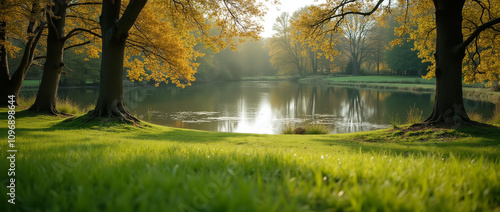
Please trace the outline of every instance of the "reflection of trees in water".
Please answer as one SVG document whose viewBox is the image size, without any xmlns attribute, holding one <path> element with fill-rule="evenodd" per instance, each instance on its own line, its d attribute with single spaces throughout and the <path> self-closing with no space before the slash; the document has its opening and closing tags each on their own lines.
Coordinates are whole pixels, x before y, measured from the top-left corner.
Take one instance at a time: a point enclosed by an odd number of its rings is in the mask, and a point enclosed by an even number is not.
<svg viewBox="0 0 500 212">
<path fill-rule="evenodd" d="M 230 120 L 225 120 L 223 121 L 219 121 L 219 123 L 217 125 L 217 131 L 220 132 L 234 132 L 238 125 L 238 123 L 234 121 Z"/>
<path fill-rule="evenodd" d="M 409 107 L 415 106 L 424 110 L 424 116 L 428 115 L 432 107 L 433 96 L 429 94 L 418 94 L 406 92 L 383 91 L 350 88 L 313 86 L 285 81 L 277 82 L 247 82 L 213 83 L 201 84 L 183 89 L 172 87 L 166 87 L 156 88 L 148 87 L 142 90 L 137 87 L 132 87 L 125 91 L 125 98 L 130 100 L 136 107 L 129 106 L 135 114 L 146 117 L 148 110 L 156 111 L 152 119 L 155 123 L 178 127 L 214 131 L 233 131 L 239 128 L 249 127 L 258 130 L 268 126 L 261 123 L 271 119 L 264 119 L 259 111 L 263 108 L 269 108 L 265 114 L 271 114 L 273 123 L 285 122 L 289 121 L 298 122 L 305 120 L 320 121 L 325 124 L 333 124 L 338 130 L 335 132 L 348 132 L 371 129 L 372 124 L 388 124 L 388 116 L 405 117 Z M 90 89 L 86 88 L 76 89 L 65 88 L 60 90 L 59 97 L 63 99 L 67 96 L 79 104 L 87 106 L 87 102 L 94 103 L 98 93 L 97 89 Z M 486 118 L 495 110 L 500 114 L 500 103 L 495 104 L 491 103 L 465 102 Z M 215 112 L 208 116 L 195 113 L 187 117 L 178 117 L 178 112 Z M 25 91 L 23 95 L 32 94 Z M 203 122 L 196 122 L 199 118 Z"/>
<path fill-rule="evenodd" d="M 348 103 L 344 106 L 347 110 L 343 115 L 344 115 L 344 120 L 346 121 L 348 128 L 356 128 L 356 123 L 360 123 L 364 120 L 363 117 L 363 112 L 364 103 L 360 95 L 359 90 L 358 90 L 351 89 L 347 90 L 347 101 L 344 102 Z"/>
<path fill-rule="evenodd" d="M 302 117 L 307 116 L 313 119 L 319 118 L 322 123 L 336 124 L 337 128 L 342 128 L 342 132 L 348 132 L 353 131 L 366 130 L 371 126 L 368 124 L 373 122 L 381 124 L 379 120 L 385 115 L 385 107 L 382 107 L 384 99 L 391 95 L 389 92 L 382 92 L 374 90 L 364 90 L 344 88 L 325 87 L 327 88 L 304 85 L 299 85 L 297 88 L 295 98 L 287 102 L 286 108 L 292 108 L 293 112 L 296 117 Z"/>
</svg>

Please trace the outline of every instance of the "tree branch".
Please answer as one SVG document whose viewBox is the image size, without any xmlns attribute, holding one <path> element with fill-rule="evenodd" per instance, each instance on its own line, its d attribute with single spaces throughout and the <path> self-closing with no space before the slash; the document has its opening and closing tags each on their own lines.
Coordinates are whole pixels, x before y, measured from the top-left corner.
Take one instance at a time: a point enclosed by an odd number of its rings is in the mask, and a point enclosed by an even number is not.
<svg viewBox="0 0 500 212">
<path fill-rule="evenodd" d="M 500 18 L 497 18 L 483 24 L 478 27 L 474 31 L 463 43 L 458 46 L 458 51 L 463 51 L 473 40 L 477 38 L 481 32 L 491 27 L 496 24 L 500 23 Z"/>
<path fill-rule="evenodd" d="M 45 59 L 46 58 L 45 54 L 44 56 L 40 56 L 34 57 L 34 59 L 32 60 L 36 60 Z"/>
<path fill-rule="evenodd" d="M 147 2 L 147 0 L 131 0 L 129 4 L 127 6 L 122 16 L 116 25 L 116 28 L 119 34 L 127 34 L 130 29 L 133 25 Z"/>
<path fill-rule="evenodd" d="M 342 20 L 348 15 L 357 15 L 368 16 L 374 13 L 380 6 L 385 0 L 378 0 L 377 4 L 369 11 L 365 12 L 355 11 L 349 11 L 345 12 L 343 11 L 345 6 L 356 1 L 357 0 L 348 0 L 341 3 L 336 7 L 331 10 L 330 11 L 328 15 L 324 18 L 315 22 L 312 26 L 319 26 L 328 21 L 335 18 L 341 18 L 338 20 L 336 25 L 339 25 Z M 340 13 L 337 14 L 337 13 L 340 9 Z"/>
<path fill-rule="evenodd" d="M 97 37 L 101 38 L 103 37 L 99 34 L 91 31 L 93 29 L 99 29 L 97 28 L 88 29 L 80 28 L 76 28 L 72 29 L 69 33 L 68 31 L 68 34 L 62 39 L 67 40 L 72 37 L 76 35 L 80 32 L 85 32 L 93 35 Z"/>
<path fill-rule="evenodd" d="M 65 51 L 72 48 L 86 45 L 92 43 L 92 41 L 88 41 L 81 43 L 72 45 L 70 46 L 65 47 L 64 50 Z"/>
<path fill-rule="evenodd" d="M 101 2 L 85 2 L 83 3 L 75 3 L 68 5 L 68 8 L 76 6 L 91 5 L 100 5 L 103 3 Z"/>
</svg>

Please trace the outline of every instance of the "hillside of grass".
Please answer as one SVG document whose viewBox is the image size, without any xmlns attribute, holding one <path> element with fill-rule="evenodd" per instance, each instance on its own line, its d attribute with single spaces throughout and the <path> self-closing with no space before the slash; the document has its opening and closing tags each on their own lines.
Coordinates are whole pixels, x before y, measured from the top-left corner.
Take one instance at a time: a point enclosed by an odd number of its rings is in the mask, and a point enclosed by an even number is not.
<svg viewBox="0 0 500 212">
<path fill-rule="evenodd" d="M 265 135 L 209 132 L 173 128 L 144 123 L 139 127 L 114 122 L 96 121 L 84 123 L 84 117 L 66 118 L 36 115 L 27 111 L 17 111 L 16 116 L 16 205 L 7 204 L 8 195 L 0 195 L 0 206 L 3 211 L 500 211 L 500 128 L 489 128 L 429 129 L 417 131 L 408 131 L 403 128 L 359 133 L 331 135 Z M 4 138 L 2 146 L 0 168 L 4 173 L 0 193 L 8 194 L 6 173 L 9 166 L 5 149 L 7 142 Z M 0 121 L 6 123 L 6 109 L 0 109 Z M 1 127 L 0 134 L 7 137 L 7 128 Z"/>
</svg>

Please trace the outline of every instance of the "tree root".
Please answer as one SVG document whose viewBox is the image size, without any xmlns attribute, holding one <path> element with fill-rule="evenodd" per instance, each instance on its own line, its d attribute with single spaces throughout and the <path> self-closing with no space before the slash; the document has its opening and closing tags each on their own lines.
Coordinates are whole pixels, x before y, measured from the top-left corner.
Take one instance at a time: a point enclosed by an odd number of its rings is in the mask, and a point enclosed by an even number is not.
<svg viewBox="0 0 500 212">
<path fill-rule="evenodd" d="M 104 118 L 106 122 L 108 122 L 113 119 L 120 120 L 118 121 L 135 125 L 133 126 L 137 126 L 140 124 L 140 120 L 135 117 L 127 110 L 125 108 L 123 103 L 118 103 L 118 101 L 113 101 L 113 103 L 108 105 L 98 104 L 97 103 L 96 108 L 85 115 L 86 117 L 85 123 L 100 118 Z"/>
<path fill-rule="evenodd" d="M 61 112 L 54 107 L 45 108 L 41 108 L 34 105 L 32 105 L 28 110 L 38 114 L 43 114 L 55 116 L 69 117 L 73 117 L 75 115 L 66 113 Z"/>
<path fill-rule="evenodd" d="M 456 128 L 458 127 L 469 126 L 491 127 L 493 126 L 485 123 L 483 123 L 477 122 L 472 120 L 467 117 L 459 116 L 455 115 L 455 116 L 445 118 L 441 115 L 436 117 L 436 116 L 433 117 L 431 116 L 421 123 L 417 123 L 410 126 L 409 129 L 435 128 Z"/>
</svg>

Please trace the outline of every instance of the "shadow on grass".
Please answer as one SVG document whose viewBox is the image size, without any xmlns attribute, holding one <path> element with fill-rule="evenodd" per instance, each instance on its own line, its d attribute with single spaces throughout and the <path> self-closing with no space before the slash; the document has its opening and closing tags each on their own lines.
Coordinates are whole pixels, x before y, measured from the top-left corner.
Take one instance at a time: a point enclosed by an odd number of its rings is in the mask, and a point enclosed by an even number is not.
<svg viewBox="0 0 500 212">
<path fill-rule="evenodd" d="M 465 127 L 463 128 L 434 132 L 431 134 L 423 135 L 418 133 L 413 136 L 409 136 L 401 135 L 395 136 L 389 131 L 377 134 L 371 134 L 353 135 L 340 140 L 327 138 L 323 139 L 315 139 L 313 141 L 322 142 L 329 146 L 339 146 L 346 147 L 352 151 L 375 152 L 382 152 L 386 151 L 392 153 L 400 155 L 416 155 L 420 154 L 425 155 L 441 155 L 445 157 L 451 155 L 468 158 L 474 156 L 483 155 L 486 159 L 495 161 L 500 159 L 500 128 L 496 127 Z"/>
<path fill-rule="evenodd" d="M 145 140 L 165 141 L 186 142 L 210 142 L 227 141 L 227 138 L 234 137 L 259 137 L 263 135 L 233 133 L 211 132 L 205 131 L 187 130 L 178 128 L 174 128 L 158 130 L 153 126 L 147 123 L 141 122 L 140 126 L 136 126 L 132 124 L 113 119 L 108 121 L 105 119 L 99 119 L 88 121 L 86 116 L 79 116 L 75 117 L 70 117 L 51 126 L 43 128 L 18 128 L 16 131 L 30 133 L 43 131 L 44 132 L 86 129 L 114 133 L 130 133 L 130 135 L 125 138 Z M 21 111 L 20 118 L 31 117 L 35 117 L 39 115 L 28 111 Z"/>
<path fill-rule="evenodd" d="M 173 128 L 168 131 L 164 131 L 157 133 L 142 133 L 136 136 L 132 137 L 133 139 L 148 140 L 155 140 L 160 141 L 164 140 L 166 141 L 189 142 L 199 143 L 214 142 L 224 141 L 231 142 L 226 138 L 237 137 L 261 137 L 262 135 L 251 134 L 229 133 L 213 132 L 203 131 L 187 130 L 181 129 Z"/>
</svg>

